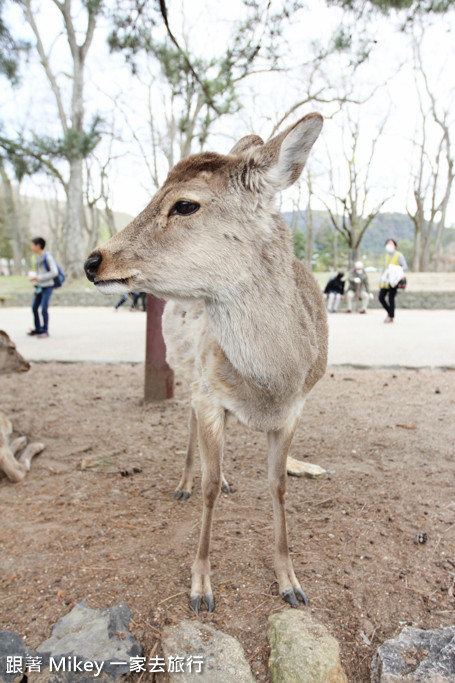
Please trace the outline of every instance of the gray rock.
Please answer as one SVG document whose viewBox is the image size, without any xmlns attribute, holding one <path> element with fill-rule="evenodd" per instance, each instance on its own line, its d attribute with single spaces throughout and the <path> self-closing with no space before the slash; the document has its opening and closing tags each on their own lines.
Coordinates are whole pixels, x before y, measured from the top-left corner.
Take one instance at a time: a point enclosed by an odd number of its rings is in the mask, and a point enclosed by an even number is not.
<svg viewBox="0 0 455 683">
<path fill-rule="evenodd" d="M 289 609 L 273 615 L 269 619 L 269 629 L 268 636 L 271 649 L 269 660 L 269 669 L 273 683 L 349 683 L 342 668 L 339 657 L 339 646 L 337 640 L 331 636 L 323 625 L 314 620 L 308 610 Z"/>
<path fill-rule="evenodd" d="M 398 637 L 384 642 L 378 649 L 373 659 L 371 679 L 371 683 L 398 683 L 402 681 L 408 683 L 453 683 L 455 679 L 455 626 L 432 630 L 427 630 L 405 627 Z"/>
<path fill-rule="evenodd" d="M 127 631 L 131 615 L 129 608 L 124 604 L 98 610 L 90 609 L 84 601 L 75 606 L 71 611 L 57 622 L 53 629 L 51 637 L 40 645 L 37 649 L 36 655 L 42 657 L 41 670 L 28 673 L 28 683 L 85 683 L 114 681 L 130 672 L 130 657 L 141 656 L 141 648 L 134 637 Z"/>
<path fill-rule="evenodd" d="M 25 658 L 33 654 L 19 635 L 11 631 L 0 631 L 0 681 L 7 683 L 17 683 L 23 678 L 23 674 L 19 669 L 14 673 L 13 659 L 8 661 L 7 657 L 19 657 L 22 664 Z M 7 674 L 8 669 L 12 672 Z M 22 666 L 18 668 L 22 669 Z"/>
<path fill-rule="evenodd" d="M 168 628 L 163 632 L 162 643 L 163 654 L 166 662 L 166 673 L 159 674 L 157 680 L 180 683 L 232 683 L 254 683 L 254 679 L 242 648 L 236 639 L 205 624 L 194 621 L 184 621 L 176 625 Z M 169 658 L 183 657 L 183 672 L 169 671 Z M 202 665 L 193 666 L 191 673 L 187 667 L 188 658 L 198 658 Z"/>
</svg>

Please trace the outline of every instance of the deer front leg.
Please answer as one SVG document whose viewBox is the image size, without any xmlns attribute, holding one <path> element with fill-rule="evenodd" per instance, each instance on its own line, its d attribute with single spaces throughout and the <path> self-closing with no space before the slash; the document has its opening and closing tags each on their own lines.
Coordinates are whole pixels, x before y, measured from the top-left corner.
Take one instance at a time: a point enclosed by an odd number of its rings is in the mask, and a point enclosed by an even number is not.
<svg viewBox="0 0 455 683">
<path fill-rule="evenodd" d="M 182 477 L 174 494 L 174 498 L 180 500 L 187 500 L 190 496 L 192 491 L 193 481 L 194 455 L 197 439 L 197 418 L 195 409 L 191 406 L 189 420 L 189 436 L 185 462 Z"/>
<path fill-rule="evenodd" d="M 196 412 L 191 406 L 189 421 L 189 436 L 185 462 L 182 477 L 174 493 L 174 499 L 185 501 L 190 497 L 193 485 L 194 456 L 197 440 L 197 429 L 198 429 Z M 228 483 L 223 473 L 222 476 L 221 490 L 228 495 L 231 491 Z"/>
<path fill-rule="evenodd" d="M 287 455 L 296 427 L 296 422 L 277 431 L 271 431 L 267 433 L 268 447 L 268 475 L 273 507 L 275 542 L 274 565 L 281 597 L 293 607 L 298 607 L 300 600 L 303 604 L 308 605 L 308 600 L 295 575 L 288 547 L 285 505 L 286 487 L 286 463 Z"/>
<path fill-rule="evenodd" d="M 201 601 L 205 602 L 209 612 L 214 611 L 214 602 L 210 579 L 210 569 L 209 552 L 212 521 L 215 504 L 219 495 L 222 477 L 222 464 L 225 424 L 225 411 L 221 408 L 215 408 L 201 402 L 197 408 L 199 448 L 201 457 L 203 508 L 200 537 L 197 553 L 192 568 L 191 606 L 198 615 Z"/>
</svg>

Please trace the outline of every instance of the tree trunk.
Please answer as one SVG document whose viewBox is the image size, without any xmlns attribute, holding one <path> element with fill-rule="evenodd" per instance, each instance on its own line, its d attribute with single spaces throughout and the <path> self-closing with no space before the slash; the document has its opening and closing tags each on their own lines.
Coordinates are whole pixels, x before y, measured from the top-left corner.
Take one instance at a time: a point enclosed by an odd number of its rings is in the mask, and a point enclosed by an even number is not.
<svg viewBox="0 0 455 683">
<path fill-rule="evenodd" d="M 89 204 L 88 208 L 89 216 L 90 220 L 88 228 L 88 236 L 87 253 L 91 252 L 98 244 L 100 240 L 100 212 L 97 207 L 95 202 Z"/>
<path fill-rule="evenodd" d="M 434 256 L 434 266 L 436 273 L 444 270 L 443 266 L 443 262 L 441 258 L 443 250 L 443 241 L 445 226 L 446 206 L 443 210 L 441 218 L 438 225 L 435 243 Z"/>
<path fill-rule="evenodd" d="M 427 232 L 424 238 L 423 248 L 422 249 L 420 263 L 420 272 L 427 272 L 431 270 L 432 252 L 433 241 L 434 231 L 434 224 L 432 219 L 427 226 Z"/>
<path fill-rule="evenodd" d="M 84 223 L 85 219 L 83 203 L 83 168 L 82 159 L 73 159 L 70 165 L 70 177 L 67 186 L 67 196 L 66 219 L 64 243 L 64 264 L 68 277 L 73 278 L 81 277 L 83 274 L 83 264 L 85 259 L 84 236 Z"/>
<path fill-rule="evenodd" d="M 67 198 L 68 203 L 65 245 L 65 257 L 67 273 L 70 278 L 77 278 L 83 276 L 83 263 L 85 259 L 84 237 L 85 233 L 85 217 L 83 199 L 84 195 L 83 186 L 83 158 L 79 155 L 70 159 L 70 174 L 68 183 Z M 81 53 L 72 42 L 72 37 L 69 33 L 68 38 L 73 56 L 73 72 L 71 114 L 71 128 L 74 133 L 83 133 L 84 106 L 83 96 L 84 74 L 84 65 Z"/>
<path fill-rule="evenodd" d="M 359 245 L 355 246 L 351 246 L 350 245 L 348 254 L 349 262 L 349 269 L 350 269 L 354 268 L 355 262 L 359 260 L 359 254 L 360 250 Z"/>
<path fill-rule="evenodd" d="M 65 247 L 64 249 L 65 239 L 66 209 L 67 207 L 66 203 L 59 201 L 57 190 L 55 190 L 54 198 L 45 200 L 46 216 L 51 238 L 51 251 L 55 257 L 59 257 L 62 263 L 65 264 Z"/>
<path fill-rule="evenodd" d="M 350 269 L 354 268 L 355 262 L 359 260 L 360 245 L 359 232 L 360 228 L 359 223 L 359 218 L 357 214 L 356 206 L 353 203 L 350 215 L 349 246 L 349 267 Z"/>
<path fill-rule="evenodd" d="M 14 190 L 10 179 L 0 159 L 0 173 L 4 190 L 4 197 L 6 209 L 6 232 L 9 236 L 11 241 L 13 254 L 13 261 L 12 272 L 16 275 L 21 275 L 22 269 L 23 248 L 24 248 L 21 232 L 21 228 L 19 198 L 14 196 Z"/>
<path fill-rule="evenodd" d="M 414 195 L 416 203 L 416 212 L 412 215 L 408 212 L 414 224 L 414 241 L 413 252 L 412 269 L 415 273 L 420 271 L 420 260 L 421 256 L 425 222 L 423 208 L 423 201 L 419 194 L 415 190 Z"/>
<path fill-rule="evenodd" d="M 314 217 L 311 204 L 313 193 L 313 188 L 311 171 L 307 168 L 307 175 L 308 199 L 305 226 L 305 261 L 309 269 L 312 269 L 313 242 L 314 228 Z M 299 182 L 299 200 L 300 198 L 300 194 L 301 186 Z"/>
<path fill-rule="evenodd" d="M 333 248 L 333 267 L 336 273 L 337 271 L 338 273 L 338 231 L 334 229 Z"/>
<path fill-rule="evenodd" d="M 446 190 L 441 207 L 441 216 L 438 225 L 436 235 L 434 256 L 435 258 L 435 270 L 439 271 L 443 269 L 443 263 L 441 259 L 443 247 L 443 239 L 445 227 L 447 210 L 451 194 L 452 186 L 454 178 L 453 169 L 453 161 L 449 159 L 448 168 L 448 177 Z"/>
<path fill-rule="evenodd" d="M 195 132 L 198 114 L 199 114 L 203 106 L 203 98 L 201 94 L 196 102 L 194 114 L 191 117 L 190 112 L 190 107 L 189 107 L 186 119 L 186 127 L 181 136 L 180 145 L 180 159 L 186 158 L 191 154 L 192 148 L 192 143 L 195 136 Z"/>
<path fill-rule="evenodd" d="M 414 223 L 414 238 L 413 253 L 412 268 L 413 272 L 420 272 L 420 258 L 422 239 L 422 233 L 421 228 L 417 220 Z"/>
<path fill-rule="evenodd" d="M 431 254 L 431 250 L 433 234 L 434 222 L 433 224 L 433 217 L 427 224 L 426 228 L 426 232 L 423 233 L 422 245 L 421 250 L 419 266 L 420 272 L 427 272 L 429 268 Z"/>
<path fill-rule="evenodd" d="M 114 236 L 116 234 L 117 230 L 116 231 L 115 217 L 114 213 L 106 201 L 105 208 L 105 215 L 107 226 L 109 233 L 110 237 Z"/>
</svg>

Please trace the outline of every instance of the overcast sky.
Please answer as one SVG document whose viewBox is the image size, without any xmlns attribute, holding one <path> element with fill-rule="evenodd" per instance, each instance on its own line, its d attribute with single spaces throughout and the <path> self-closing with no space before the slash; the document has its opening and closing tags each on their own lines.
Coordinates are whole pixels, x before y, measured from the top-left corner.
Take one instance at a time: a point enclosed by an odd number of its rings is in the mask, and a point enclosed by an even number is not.
<svg viewBox="0 0 455 683">
<path fill-rule="evenodd" d="M 383 135 L 378 141 L 370 178 L 371 198 L 369 209 L 386 197 L 391 197 L 382 210 L 406 212 L 406 206 L 413 208 L 410 180 L 412 159 L 415 154 L 414 141 L 418 139 L 420 115 L 412 65 L 412 52 L 408 37 L 399 31 L 397 21 L 382 18 L 377 20 L 372 31 L 377 42 L 368 62 L 361 67 L 353 78 L 346 66 L 346 57 L 332 60 L 328 77 L 336 87 L 348 86 L 354 96 L 361 99 L 377 89 L 373 98 L 350 110 L 359 127 L 358 159 L 365 162 L 383 121 L 387 119 Z M 87 116 L 99 111 L 109 125 L 113 124 L 121 141 L 114 144 L 117 160 L 112 164 L 110 179 L 114 209 L 134 214 L 143 208 L 154 191 L 146 168 L 125 118 L 140 137 L 147 132 L 147 92 L 131 75 L 120 55 L 110 55 L 106 43 L 107 25 L 102 19 L 89 55 L 86 83 Z M 343 16 L 341 10 L 332 6 L 329 10 L 323 0 L 308 0 L 308 9 L 291 22 L 287 32 L 289 50 L 282 64 L 292 68 L 289 73 L 260 74 L 247 81 L 242 88 L 243 109 L 236 115 L 221 119 L 209 140 L 209 148 L 226 153 L 236 139 L 253 130 L 266 138 L 285 110 L 297 100 L 305 90 L 307 73 L 297 65 L 309 59 L 311 40 L 327 42 Z M 171 24 L 180 37 L 184 31 L 194 51 L 205 56 L 218 55 L 225 45 L 234 21 L 240 14 L 242 6 L 239 0 L 221 3 L 216 0 L 185 0 L 183 14 L 179 3 L 169 2 Z M 16 128 L 51 134 L 60 133 L 55 123 L 55 106 L 48 84 L 36 59 L 33 55 L 23 72 L 22 85 L 13 91 L 6 86 L 0 101 L 0 114 L 10 133 Z M 452 16 L 434 20 L 426 27 L 421 43 L 425 67 L 441 108 L 453 105 L 455 63 L 454 20 Z M 312 110 L 319 110 L 326 118 L 323 137 L 315 147 L 311 164 L 317 192 L 330 202 L 329 155 L 335 177 L 342 184 L 344 177 L 343 152 L 347 139 L 343 131 L 343 116 L 331 117 L 336 108 L 331 104 L 314 104 L 306 107 L 290 118 L 286 125 Z M 47 46 L 52 45 L 52 60 L 63 88 L 69 84 L 64 69 L 69 65 L 64 37 L 58 38 L 60 23 L 59 13 L 50 0 L 44 1 L 40 5 L 39 23 Z M 31 37 L 17 8 L 8 14 L 14 33 Z M 158 123 L 164 120 L 165 107 L 158 82 L 153 95 L 153 109 Z M 46 193 L 46 180 L 35 178 L 25 184 L 28 194 Z M 449 221 L 455 224 L 455 195 L 449 210 Z M 290 208 L 294 190 L 284 198 L 283 207 Z M 97 152 L 101 158 L 107 150 L 101 144 Z M 430 132 L 436 145 L 436 130 Z M 168 170 L 163 164 L 162 179 Z"/>
</svg>

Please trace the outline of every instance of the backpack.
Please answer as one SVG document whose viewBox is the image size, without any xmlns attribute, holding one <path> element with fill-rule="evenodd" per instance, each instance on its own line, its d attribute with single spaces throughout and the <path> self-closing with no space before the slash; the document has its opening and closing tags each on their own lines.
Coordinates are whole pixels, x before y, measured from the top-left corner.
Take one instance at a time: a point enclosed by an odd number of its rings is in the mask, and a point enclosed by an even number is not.
<svg viewBox="0 0 455 683">
<path fill-rule="evenodd" d="M 56 262 L 57 267 L 58 271 L 58 275 L 54 279 L 54 283 L 53 288 L 57 288 L 61 287 L 65 280 L 65 276 L 59 264 Z M 45 253 L 43 258 L 43 262 L 46 269 L 48 272 L 50 269 L 47 261 L 48 253 Z"/>
</svg>

